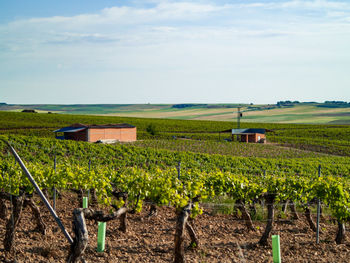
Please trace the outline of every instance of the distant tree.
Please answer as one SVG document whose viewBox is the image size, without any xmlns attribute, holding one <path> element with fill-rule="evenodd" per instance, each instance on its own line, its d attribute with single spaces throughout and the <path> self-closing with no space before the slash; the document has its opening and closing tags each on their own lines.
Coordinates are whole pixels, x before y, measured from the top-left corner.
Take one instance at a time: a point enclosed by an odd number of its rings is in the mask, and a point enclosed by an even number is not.
<svg viewBox="0 0 350 263">
<path fill-rule="evenodd" d="M 25 109 L 21 111 L 24 113 L 37 113 L 35 110 L 31 109 Z"/>
</svg>

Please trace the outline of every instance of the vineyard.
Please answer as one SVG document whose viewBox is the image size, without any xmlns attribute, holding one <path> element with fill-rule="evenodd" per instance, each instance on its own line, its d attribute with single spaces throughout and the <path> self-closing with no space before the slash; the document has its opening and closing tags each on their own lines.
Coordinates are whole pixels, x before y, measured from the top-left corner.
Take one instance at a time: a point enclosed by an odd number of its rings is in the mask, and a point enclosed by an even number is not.
<svg viewBox="0 0 350 263">
<path fill-rule="evenodd" d="M 94 124 L 117 123 L 130 123 L 138 128 L 138 140 L 151 139 L 162 139 L 185 138 L 197 140 L 212 141 L 222 141 L 230 138 L 230 134 L 220 134 L 218 132 L 233 128 L 236 124 L 228 122 L 208 121 L 172 120 L 123 117 L 113 117 L 81 115 L 39 114 L 27 114 L 12 112 L 0 112 L 0 134 L 12 134 L 27 135 L 41 137 L 54 137 L 53 130 L 76 123 Z M 349 156 L 350 136 L 350 125 L 313 125 L 277 124 L 255 123 L 254 125 L 247 123 L 241 123 L 241 128 L 247 128 L 251 127 L 268 129 L 268 141 L 282 145 L 298 149 L 335 155 Z M 150 125 L 155 126 L 156 134 L 152 135 L 147 132 L 147 127 Z"/>
<path fill-rule="evenodd" d="M 223 141 L 218 132 L 230 128 L 232 124 L 219 122 L 142 119 L 130 118 L 51 115 L 26 115 L 19 113 L 1 113 L 1 123 L 0 148 L 2 152 L 0 162 L 0 196 L 2 200 L 0 211 L 1 230 L 5 238 L 0 250 L 4 263 L 16 259 L 20 262 L 31 262 L 30 254 L 38 260 L 48 258 L 54 262 L 77 262 L 84 257 L 87 261 L 106 262 L 132 261 L 137 262 L 211 262 L 270 262 L 270 238 L 273 233 L 280 234 L 288 249 L 284 256 L 286 262 L 296 259 L 293 249 L 306 253 L 315 260 L 323 253 L 323 257 L 331 257 L 336 262 L 345 262 L 349 252 L 345 231 L 350 218 L 350 161 L 349 156 L 350 126 L 259 124 L 254 126 L 269 129 L 268 140 L 281 144 L 252 145 Z M 74 122 L 95 123 L 128 122 L 138 127 L 138 142 L 131 144 L 119 144 L 107 145 L 55 140 L 51 130 Z M 75 246 L 70 247 L 35 193 L 34 188 L 10 152 L 7 141 L 18 153 L 38 185 L 52 204 L 54 196 L 58 214 L 73 237 Z M 94 250 L 97 221 L 104 221 L 108 224 L 106 253 L 100 255 Z M 78 212 L 85 217 L 88 233 L 88 240 L 80 239 L 76 227 L 71 231 L 70 227 Z M 316 205 L 320 201 L 322 209 L 321 216 L 320 244 L 314 244 L 317 227 L 315 220 Z M 35 244 L 43 239 L 51 244 L 36 250 L 29 248 L 32 236 Z M 146 132 L 149 122 L 156 126 L 157 132 L 154 136 Z M 84 196 L 89 198 L 89 208 L 81 209 Z M 76 255 L 78 245 L 86 246 Z M 47 235 L 58 238 L 49 242 Z M 20 223 L 31 222 L 21 229 Z M 30 219 L 30 214 L 35 215 L 35 220 Z"/>
</svg>

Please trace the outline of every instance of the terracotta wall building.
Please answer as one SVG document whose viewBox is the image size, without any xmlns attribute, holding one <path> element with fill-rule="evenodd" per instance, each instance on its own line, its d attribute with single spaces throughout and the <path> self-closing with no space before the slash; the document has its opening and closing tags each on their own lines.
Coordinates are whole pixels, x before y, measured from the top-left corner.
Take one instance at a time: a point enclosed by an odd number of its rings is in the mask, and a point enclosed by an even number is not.
<svg viewBox="0 0 350 263">
<path fill-rule="evenodd" d="M 265 143 L 266 141 L 266 135 L 265 137 L 266 130 L 264 129 L 255 129 L 249 128 L 251 129 L 232 129 L 232 136 L 236 135 L 240 136 L 240 141 L 243 142 Z"/>
<path fill-rule="evenodd" d="M 122 123 L 124 124 L 117 124 L 95 125 L 73 124 L 73 125 L 59 129 L 54 131 L 56 134 L 56 138 L 61 139 L 75 140 L 79 141 L 98 142 L 112 143 L 117 141 L 122 142 L 132 142 L 137 140 L 137 130 L 135 126 L 128 124 Z M 63 136 L 58 136 L 57 137 L 58 133 L 63 133 Z"/>
</svg>

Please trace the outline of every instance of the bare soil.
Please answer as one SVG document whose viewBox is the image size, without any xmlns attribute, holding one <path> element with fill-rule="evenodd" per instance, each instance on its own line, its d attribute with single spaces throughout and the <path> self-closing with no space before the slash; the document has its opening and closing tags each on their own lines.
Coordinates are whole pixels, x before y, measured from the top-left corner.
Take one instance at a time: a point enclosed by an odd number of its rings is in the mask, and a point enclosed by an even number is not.
<svg viewBox="0 0 350 263">
<path fill-rule="evenodd" d="M 173 262 L 174 238 L 176 219 L 175 210 L 168 207 L 158 208 L 158 215 L 147 219 L 147 209 L 138 214 L 128 214 L 128 229 L 126 233 L 119 231 L 119 220 L 107 222 L 106 250 L 102 253 L 96 252 L 97 242 L 97 223 L 87 220 L 89 235 L 89 243 L 84 258 L 89 262 Z M 254 232 L 247 232 L 244 223 L 240 218 L 230 215 L 212 215 L 212 211 L 208 210 L 192 221 L 201 243 L 199 248 L 195 249 L 186 248 L 186 261 L 191 262 L 272 262 L 272 256 L 271 239 L 268 247 L 256 245 L 264 230 L 265 222 L 255 221 L 254 226 L 258 229 Z M 350 242 L 348 241 L 341 245 L 336 245 L 334 241 L 336 234 L 337 226 L 326 219 L 321 220 L 321 244 L 315 244 L 315 234 L 308 226 L 305 219 L 301 217 L 298 221 L 282 220 L 275 220 L 273 233 L 280 235 L 281 245 L 282 262 L 350 262 Z M 43 218 L 48 227 L 47 232 L 45 236 L 34 230 L 35 226 L 29 208 L 24 209 L 18 231 L 16 235 L 16 251 L 13 255 L 5 253 L 1 239 L 0 246 L 0 262 L 13 262 L 15 258 L 19 263 L 24 262 L 28 263 L 53 262 L 65 262 L 69 249 L 69 244 L 48 212 L 41 202 L 36 199 L 41 209 Z M 66 228 L 71 232 L 73 209 L 79 206 L 76 194 L 70 193 L 65 193 L 62 199 L 57 200 L 57 212 Z M 4 238 L 6 221 L 0 219 L 0 237 Z M 189 246 L 188 236 L 184 245 Z"/>
</svg>

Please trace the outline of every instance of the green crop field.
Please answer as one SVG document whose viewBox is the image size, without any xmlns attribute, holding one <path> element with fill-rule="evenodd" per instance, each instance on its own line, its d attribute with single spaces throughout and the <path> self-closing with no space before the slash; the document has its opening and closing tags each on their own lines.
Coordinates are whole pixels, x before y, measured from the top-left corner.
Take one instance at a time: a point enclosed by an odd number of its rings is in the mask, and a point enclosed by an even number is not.
<svg viewBox="0 0 350 263">
<path fill-rule="evenodd" d="M 235 127 L 235 122 L 188 120 L 149 118 L 143 118 L 108 116 L 73 115 L 57 114 L 35 114 L 15 112 L 6 112 L 4 111 L 0 113 L 0 134 L 12 134 L 31 135 L 43 137 L 54 137 L 53 130 L 76 123 L 95 124 L 118 123 L 129 123 L 138 127 L 138 140 L 152 139 L 152 140 L 180 138 L 198 140 L 213 141 L 220 142 L 231 137 L 228 133 L 218 133 Z M 350 125 L 297 124 L 257 123 L 253 123 L 241 122 L 241 128 L 264 128 L 269 130 L 267 134 L 267 142 L 275 144 L 315 152 L 337 155 L 350 156 L 349 146 L 350 144 Z M 150 124 L 154 127 L 156 134 L 152 135 L 145 131 Z"/>
<path fill-rule="evenodd" d="M 128 117 L 151 118 L 160 118 L 190 120 L 206 120 L 229 121 L 234 121 L 236 117 L 236 113 L 238 104 L 180 104 L 176 105 L 164 104 L 155 105 L 149 104 L 135 104 L 115 105 L 111 104 L 81 105 L 6 105 L 0 105 L 0 110 L 9 111 L 20 111 L 24 109 L 34 109 L 41 113 L 45 113 L 49 112 L 71 114 L 81 114 Z M 331 105 L 323 103 L 299 103 L 288 105 L 254 105 L 242 104 L 243 121 L 247 122 L 268 123 L 294 123 L 317 124 L 350 124 L 350 108 L 348 104 L 335 107 Z"/>
</svg>

